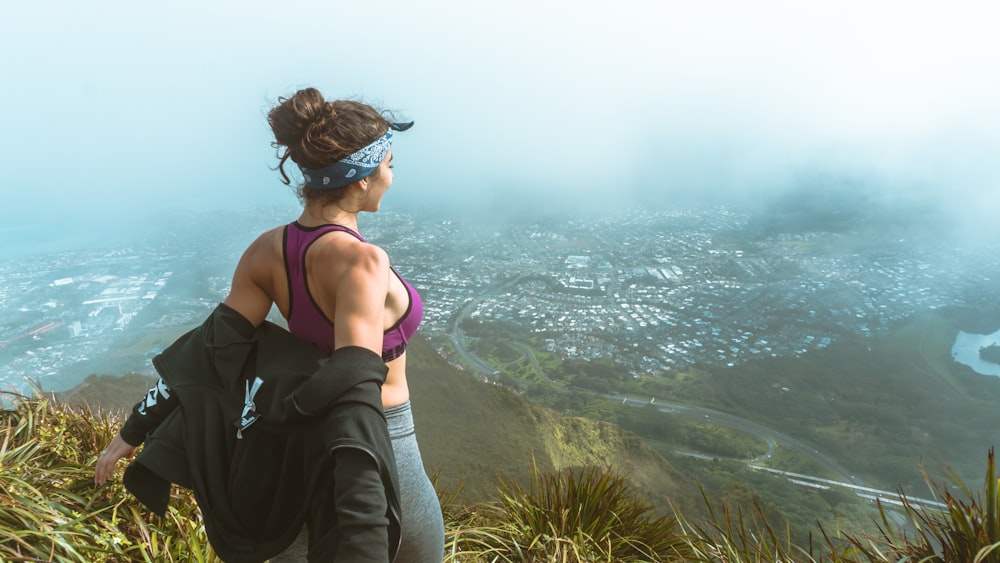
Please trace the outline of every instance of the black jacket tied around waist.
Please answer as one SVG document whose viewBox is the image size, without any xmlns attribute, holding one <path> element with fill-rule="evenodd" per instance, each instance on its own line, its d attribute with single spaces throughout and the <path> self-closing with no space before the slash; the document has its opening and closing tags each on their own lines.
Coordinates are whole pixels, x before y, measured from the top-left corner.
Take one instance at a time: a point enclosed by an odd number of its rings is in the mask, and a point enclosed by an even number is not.
<svg viewBox="0 0 1000 563">
<path fill-rule="evenodd" d="M 202 325 L 181 336 L 153 361 L 171 399 L 138 403 L 120 433 L 132 445 L 145 441 L 145 446 L 125 472 L 125 486 L 154 513 L 165 514 L 171 482 L 192 489 L 204 518 L 206 532 L 215 552 L 226 562 L 263 561 L 285 550 L 306 523 L 310 532 L 310 560 L 331 560 L 338 542 L 336 505 L 333 501 L 333 451 L 343 447 L 361 450 L 374 458 L 386 498 L 373 500 L 387 504 L 390 562 L 398 549 L 401 525 L 396 468 L 381 402 L 381 388 L 388 370 L 378 354 L 361 347 L 343 347 L 328 358 L 284 329 L 267 321 L 257 328 L 237 312 L 221 303 Z"/>
</svg>

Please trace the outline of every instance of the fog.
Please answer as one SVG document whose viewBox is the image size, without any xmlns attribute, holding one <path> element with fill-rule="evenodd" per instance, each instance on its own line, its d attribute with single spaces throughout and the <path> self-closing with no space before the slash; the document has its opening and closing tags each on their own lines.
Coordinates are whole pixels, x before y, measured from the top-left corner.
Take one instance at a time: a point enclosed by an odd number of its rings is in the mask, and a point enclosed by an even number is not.
<svg viewBox="0 0 1000 563">
<path fill-rule="evenodd" d="M 0 115 L 3 204 L 0 214 L 0 241 L 5 249 L 37 240 L 83 241 L 71 232 L 140 229 L 142 217 L 167 209 L 218 210 L 262 204 L 296 204 L 293 194 L 280 181 L 264 115 L 278 97 L 314 85 L 330 97 L 360 98 L 416 121 L 417 126 L 394 140 L 396 180 L 383 207 L 414 212 L 429 209 L 469 217 L 485 214 L 617 212 L 628 208 L 756 201 L 791 190 L 808 198 L 816 177 L 839 179 L 886 202 L 935 206 L 975 237 L 993 236 L 1000 180 L 1000 35 L 994 31 L 1000 10 L 993 2 L 738 2 L 512 0 L 472 3 L 447 0 L 342 2 L 180 1 L 156 4 L 111 0 L 94 3 L 43 0 L 12 3 L 0 9 Z"/>
</svg>

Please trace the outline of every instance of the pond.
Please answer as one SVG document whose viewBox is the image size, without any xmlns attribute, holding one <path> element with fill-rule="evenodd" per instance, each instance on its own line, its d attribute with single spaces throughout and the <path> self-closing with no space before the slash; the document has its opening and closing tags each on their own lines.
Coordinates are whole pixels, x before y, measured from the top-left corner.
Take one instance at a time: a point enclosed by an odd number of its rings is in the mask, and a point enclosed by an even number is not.
<svg viewBox="0 0 1000 563">
<path fill-rule="evenodd" d="M 959 330 L 952 348 L 952 356 L 955 361 L 968 366 L 979 374 L 987 375 L 1000 376 L 1000 364 L 985 361 L 980 356 L 979 349 L 992 345 L 1000 345 L 1000 329 L 998 331 L 988 335 L 968 333 Z"/>
</svg>

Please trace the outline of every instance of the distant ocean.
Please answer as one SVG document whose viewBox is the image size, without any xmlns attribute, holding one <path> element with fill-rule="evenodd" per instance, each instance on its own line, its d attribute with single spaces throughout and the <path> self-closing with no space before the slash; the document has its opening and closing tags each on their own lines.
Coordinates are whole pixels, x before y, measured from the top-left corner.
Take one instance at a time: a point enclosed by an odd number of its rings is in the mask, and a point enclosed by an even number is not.
<svg viewBox="0 0 1000 563">
<path fill-rule="evenodd" d="M 1000 345 L 1000 331 L 985 335 L 981 334 L 968 333 L 960 331 L 956 337 L 952 350 L 952 356 L 955 361 L 968 366 L 979 374 L 987 375 L 1000 376 L 1000 365 L 982 360 L 979 352 L 980 348 L 996 345 Z"/>
</svg>

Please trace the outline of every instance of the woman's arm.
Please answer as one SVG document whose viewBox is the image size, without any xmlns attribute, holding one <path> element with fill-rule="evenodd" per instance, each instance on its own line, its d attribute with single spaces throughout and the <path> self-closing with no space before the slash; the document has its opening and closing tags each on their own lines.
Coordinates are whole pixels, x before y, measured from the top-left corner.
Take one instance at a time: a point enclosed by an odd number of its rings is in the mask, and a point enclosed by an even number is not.
<svg viewBox="0 0 1000 563">
<path fill-rule="evenodd" d="M 344 271 L 336 287 L 336 305 L 334 319 L 334 331 L 335 347 L 358 346 L 366 348 L 380 355 L 385 323 L 385 306 L 389 288 L 389 277 L 390 273 L 388 256 L 381 248 L 367 243 L 356 246 L 357 251 L 351 255 L 351 262 Z"/>
<path fill-rule="evenodd" d="M 262 323 L 270 311 L 272 304 L 272 299 L 264 288 L 265 281 L 270 280 L 272 264 L 266 255 L 270 241 L 271 231 L 262 235 L 249 246 L 242 256 L 235 270 L 230 291 L 223 303 L 235 310 L 251 322 L 256 327 Z"/>
<path fill-rule="evenodd" d="M 337 470 L 334 480 L 338 535 L 341 539 L 337 547 L 338 561 L 341 556 L 350 561 L 388 561 L 388 555 L 391 551 L 388 544 L 387 494 L 376 462 L 369 454 L 353 448 L 337 448 L 332 452 Z M 389 285 L 389 260 L 384 251 L 374 245 L 362 244 L 356 246 L 336 286 L 336 305 L 334 319 L 335 347 L 338 351 L 348 346 L 364 347 L 380 357 L 385 321 L 385 306 Z"/>
</svg>

